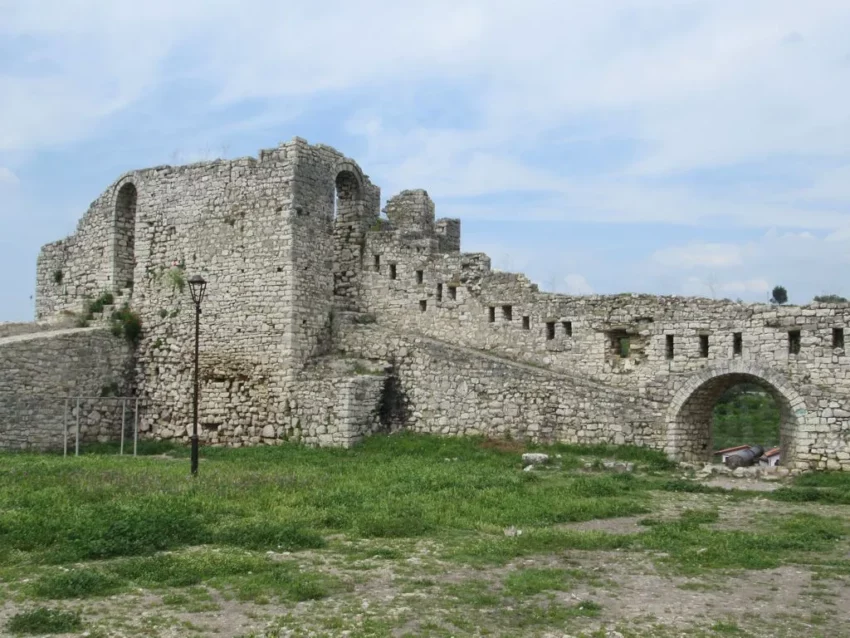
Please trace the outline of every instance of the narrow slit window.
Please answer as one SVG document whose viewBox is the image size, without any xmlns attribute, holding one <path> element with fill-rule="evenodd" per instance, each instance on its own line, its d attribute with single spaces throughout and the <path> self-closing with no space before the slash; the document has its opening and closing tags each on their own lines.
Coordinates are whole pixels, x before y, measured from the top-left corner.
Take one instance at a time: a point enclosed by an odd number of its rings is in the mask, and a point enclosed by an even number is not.
<svg viewBox="0 0 850 638">
<path fill-rule="evenodd" d="M 530 328 L 530 317 L 528 316 L 523 316 L 522 321 L 522 326 L 524 330 L 529 330 Z"/>
<path fill-rule="evenodd" d="M 508 305 L 502 305 L 502 315 L 504 321 L 512 321 L 512 306 Z"/>
<path fill-rule="evenodd" d="M 419 307 L 421 312 L 426 312 L 427 308 L 427 300 L 420 300 L 419 303 Z"/>
<path fill-rule="evenodd" d="M 422 270 L 417 270 L 416 273 L 416 280 L 417 284 L 422 284 L 424 281 L 424 271 Z"/>
<path fill-rule="evenodd" d="M 707 358 L 709 353 L 709 335 L 699 335 L 699 340 L 700 358 Z"/>
<path fill-rule="evenodd" d="M 379 272 L 380 270 L 380 255 L 375 254 L 377 255 L 374 255 L 374 268 L 375 272 Z"/>
<path fill-rule="evenodd" d="M 448 296 L 450 300 L 456 300 L 457 298 L 457 287 L 455 286 L 449 286 L 448 289 Z"/>
<path fill-rule="evenodd" d="M 737 332 L 733 334 L 733 356 L 737 356 L 742 354 L 742 332 Z"/>
<path fill-rule="evenodd" d="M 618 350 L 620 358 L 628 358 L 630 351 L 630 337 L 626 336 L 620 336 L 618 339 Z"/>
<path fill-rule="evenodd" d="M 546 336 L 547 340 L 553 340 L 555 336 L 555 322 L 546 322 Z"/>
<path fill-rule="evenodd" d="M 572 322 L 570 321 L 563 321 L 562 324 L 564 331 L 565 336 L 568 337 L 572 337 Z"/>
<path fill-rule="evenodd" d="M 670 360 L 674 359 L 674 335 L 666 335 L 666 359 Z"/>
<path fill-rule="evenodd" d="M 491 306 L 492 307 L 489 307 L 488 315 L 488 319 L 490 323 L 494 323 L 495 321 L 495 307 Z"/>
<path fill-rule="evenodd" d="M 790 354 L 799 354 L 800 350 L 801 342 L 801 335 L 800 330 L 793 330 L 788 332 L 788 350 Z"/>
<path fill-rule="evenodd" d="M 844 328 L 832 328 L 832 348 L 844 348 Z"/>
<path fill-rule="evenodd" d="M 442 301 L 443 290 L 443 286 L 442 282 L 437 284 L 436 294 L 436 298 L 437 302 Z"/>
<path fill-rule="evenodd" d="M 390 264 L 389 269 L 390 279 L 395 280 L 397 277 L 397 268 L 396 264 Z"/>
</svg>

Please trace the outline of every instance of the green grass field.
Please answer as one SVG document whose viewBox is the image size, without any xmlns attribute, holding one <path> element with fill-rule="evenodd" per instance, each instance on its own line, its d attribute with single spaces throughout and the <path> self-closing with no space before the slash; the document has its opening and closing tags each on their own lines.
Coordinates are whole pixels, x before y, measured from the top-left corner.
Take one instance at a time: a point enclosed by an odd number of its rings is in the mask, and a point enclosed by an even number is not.
<svg viewBox="0 0 850 638">
<path fill-rule="evenodd" d="M 677 583 L 712 584 L 716 579 L 747 578 L 764 570 L 800 569 L 839 584 L 850 572 L 847 550 L 847 475 L 812 475 L 774 492 L 727 491 L 686 480 L 661 454 L 644 449 L 556 445 L 545 448 L 554 462 L 532 472 L 522 471 L 520 443 L 407 435 L 376 436 L 353 450 L 309 449 L 293 445 L 245 449 L 203 449 L 199 477 L 188 475 L 188 449 L 155 443 L 141 444 L 142 457 L 117 457 L 112 446 L 91 447 L 80 458 L 26 454 L 0 454 L 0 599 L 5 632 L 20 634 L 88 632 L 89 636 L 217 635 L 222 636 L 406 636 L 543 635 L 554 630 L 589 636 L 615 626 L 624 635 L 723 635 L 711 627 L 739 623 L 735 613 L 697 618 L 685 628 L 666 622 L 663 610 L 646 619 L 619 610 L 631 589 L 647 591 L 641 577 L 682 596 Z M 603 470 L 597 459 L 623 459 L 637 464 L 632 474 Z M 740 510 L 761 512 L 740 525 Z M 830 635 L 842 635 L 834 623 L 825 623 Z M 619 580 L 610 577 L 634 562 Z"/>
</svg>

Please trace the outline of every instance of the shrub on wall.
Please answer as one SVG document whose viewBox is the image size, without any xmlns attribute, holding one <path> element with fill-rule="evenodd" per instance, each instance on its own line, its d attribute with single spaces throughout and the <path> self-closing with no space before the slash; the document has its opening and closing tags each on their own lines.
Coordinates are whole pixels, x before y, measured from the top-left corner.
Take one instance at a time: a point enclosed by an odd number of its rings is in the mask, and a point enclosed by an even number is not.
<svg viewBox="0 0 850 638">
<path fill-rule="evenodd" d="M 112 332 L 117 336 L 123 336 L 130 344 L 137 345 L 140 338 L 142 329 L 141 322 L 139 315 L 132 311 L 126 303 L 120 310 L 116 310 L 111 317 L 112 325 Z"/>
<path fill-rule="evenodd" d="M 183 293 L 185 289 L 186 283 L 185 277 L 182 269 L 178 267 L 173 267 L 168 272 L 168 278 L 173 290 L 179 290 L 180 293 Z"/>
<path fill-rule="evenodd" d="M 102 313 L 105 307 L 114 304 L 114 297 L 112 293 L 104 290 L 99 297 L 92 301 L 88 301 L 85 306 L 85 311 L 78 321 L 78 326 L 83 327 L 87 327 L 89 322 L 94 316 L 95 314 Z"/>
</svg>

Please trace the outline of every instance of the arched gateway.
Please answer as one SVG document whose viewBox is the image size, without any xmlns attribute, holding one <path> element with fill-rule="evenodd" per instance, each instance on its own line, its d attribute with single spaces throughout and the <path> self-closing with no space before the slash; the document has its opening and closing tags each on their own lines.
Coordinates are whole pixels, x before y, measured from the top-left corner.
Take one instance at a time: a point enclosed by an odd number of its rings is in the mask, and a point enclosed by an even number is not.
<svg viewBox="0 0 850 638">
<path fill-rule="evenodd" d="M 778 374 L 749 363 L 734 361 L 721 366 L 707 369 L 691 377 L 675 394 L 666 412 L 666 436 L 665 449 L 670 456 L 676 459 L 691 461 L 708 461 L 712 454 L 712 416 L 714 406 L 719 398 L 730 388 L 741 383 L 752 383 L 760 386 L 773 397 L 780 409 L 780 436 L 782 461 L 783 465 L 792 465 L 797 447 L 798 432 L 807 415 L 806 402 L 791 386 L 788 380 Z"/>
</svg>

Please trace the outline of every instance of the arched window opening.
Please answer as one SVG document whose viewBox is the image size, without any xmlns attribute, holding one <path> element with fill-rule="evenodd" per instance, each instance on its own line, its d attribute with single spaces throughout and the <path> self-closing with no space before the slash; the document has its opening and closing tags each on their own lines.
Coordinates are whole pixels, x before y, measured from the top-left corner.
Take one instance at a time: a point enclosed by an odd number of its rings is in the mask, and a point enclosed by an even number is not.
<svg viewBox="0 0 850 638">
<path fill-rule="evenodd" d="M 345 221 L 351 221 L 352 213 L 356 213 L 354 206 L 355 202 L 360 199 L 360 190 L 358 181 L 355 175 L 349 171 L 341 171 L 336 177 L 334 185 L 333 220 L 342 219 Z"/>
<path fill-rule="evenodd" d="M 137 188 L 131 183 L 126 183 L 121 188 L 116 196 L 114 241 L 114 271 L 113 284 L 116 289 L 133 288 L 133 273 L 135 265 L 135 227 L 137 203 Z"/>
</svg>

